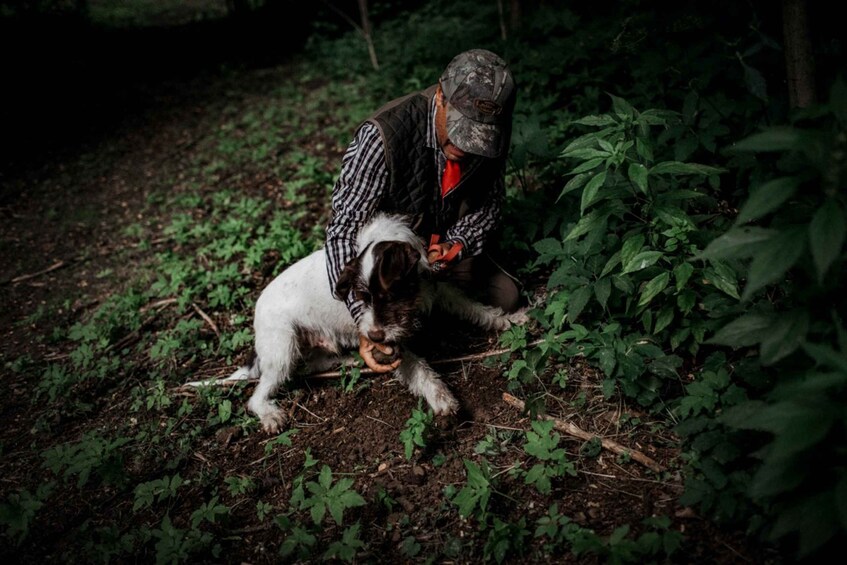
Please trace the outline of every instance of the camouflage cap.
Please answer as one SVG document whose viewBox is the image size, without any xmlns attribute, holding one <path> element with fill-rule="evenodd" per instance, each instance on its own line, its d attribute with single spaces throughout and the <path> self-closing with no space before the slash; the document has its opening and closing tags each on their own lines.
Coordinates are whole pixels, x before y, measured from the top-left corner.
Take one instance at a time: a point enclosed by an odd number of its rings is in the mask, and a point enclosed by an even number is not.
<svg viewBox="0 0 847 565">
<path fill-rule="evenodd" d="M 509 127 L 514 103 L 515 83 L 507 64 L 493 52 L 481 49 L 472 49 L 455 56 L 439 79 L 447 103 L 447 133 L 451 141 L 463 151 L 491 158 L 499 156 L 508 140 L 504 133 Z"/>
</svg>

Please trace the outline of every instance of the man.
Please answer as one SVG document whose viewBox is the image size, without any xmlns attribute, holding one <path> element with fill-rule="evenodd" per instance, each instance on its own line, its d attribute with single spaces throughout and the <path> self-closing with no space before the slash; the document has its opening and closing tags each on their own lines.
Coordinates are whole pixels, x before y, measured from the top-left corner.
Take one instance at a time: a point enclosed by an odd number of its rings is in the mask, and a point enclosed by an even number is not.
<svg viewBox="0 0 847 565">
<path fill-rule="evenodd" d="M 474 49 L 459 54 L 448 64 L 437 85 L 389 102 L 361 125 L 343 157 L 341 172 L 333 190 L 331 218 L 326 237 L 327 264 L 330 286 L 334 289 L 343 267 L 358 254 L 355 243 L 357 231 L 378 211 L 408 214 L 414 218 L 413 230 L 428 243 L 428 260 L 439 275 L 455 283 L 483 302 L 513 313 L 519 306 L 519 292 L 514 280 L 483 253 L 499 225 L 502 202 L 505 194 L 504 179 L 516 90 L 513 77 L 506 63 L 498 55 L 486 50 Z M 387 372 L 398 365 L 378 365 L 368 353 L 376 346 L 362 335 L 360 352 L 369 367 L 378 372 Z M 352 317 L 358 322 L 364 305 L 351 294 L 344 299 Z"/>
</svg>

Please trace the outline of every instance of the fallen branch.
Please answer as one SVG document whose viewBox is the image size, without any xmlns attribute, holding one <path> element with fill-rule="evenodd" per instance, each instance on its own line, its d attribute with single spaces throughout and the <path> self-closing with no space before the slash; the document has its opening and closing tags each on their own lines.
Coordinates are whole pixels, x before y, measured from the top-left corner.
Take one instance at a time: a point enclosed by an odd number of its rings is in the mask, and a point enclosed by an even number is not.
<svg viewBox="0 0 847 565">
<path fill-rule="evenodd" d="M 599 439 L 603 448 L 614 453 L 621 455 L 628 456 L 650 469 L 658 473 L 664 471 L 664 468 L 652 459 L 640 452 L 626 447 L 610 439 L 601 437 L 597 435 L 585 431 L 572 423 L 561 420 L 550 416 L 542 415 L 540 418 L 553 421 L 555 429 L 574 437 L 587 441 L 597 438 Z M 507 393 L 503 393 L 502 397 L 504 401 L 511 406 L 521 411 L 525 410 L 525 402 Z"/>
<path fill-rule="evenodd" d="M 55 263 L 49 267 L 40 271 L 34 273 L 22 275 L 14 278 L 10 280 L 7 284 L 14 284 L 40 276 L 49 273 L 67 265 L 64 260 L 60 260 Z"/>
<path fill-rule="evenodd" d="M 188 382 L 175 389 L 184 390 L 188 388 L 196 388 L 202 386 L 232 386 L 237 383 L 246 381 L 253 383 L 259 380 L 255 378 L 249 378 L 246 371 L 237 371 L 229 377 Z M 510 348 L 500 349 L 457 357 L 430 361 L 429 364 L 435 366 L 459 362 L 476 361 L 510 352 Z M 352 369 L 345 363 L 340 369 L 303 375 L 306 379 L 330 379 L 341 378 Z M 368 368 L 360 368 L 360 375 L 371 375 L 375 372 Z M 538 345 L 546 341 L 542 339 L 529 343 L 527 347 Z"/>
<path fill-rule="evenodd" d="M 93 254 L 83 255 L 66 260 L 60 260 L 45 269 L 33 273 L 21 275 L 5 281 L 0 281 L 0 285 L 15 284 L 52 272 L 61 268 L 68 267 L 77 263 L 82 263 L 97 258 L 103 257 L 131 248 L 137 249 L 141 247 L 142 243 L 134 243 L 121 246 L 112 247 Z M 170 236 L 153 240 L 148 243 L 154 245 L 171 241 Z"/>
</svg>

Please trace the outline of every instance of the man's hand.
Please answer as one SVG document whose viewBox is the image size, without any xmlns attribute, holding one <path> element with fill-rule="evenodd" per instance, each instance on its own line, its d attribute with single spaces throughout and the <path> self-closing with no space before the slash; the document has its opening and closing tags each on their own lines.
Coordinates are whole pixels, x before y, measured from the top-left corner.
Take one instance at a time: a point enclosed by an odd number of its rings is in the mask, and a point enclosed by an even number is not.
<svg viewBox="0 0 847 565">
<path fill-rule="evenodd" d="M 462 248 L 462 243 L 443 242 L 430 245 L 427 252 L 427 260 L 436 272 L 444 269 L 451 265 L 451 264 L 458 255 Z"/>
<path fill-rule="evenodd" d="M 377 373 L 384 373 L 389 372 L 397 368 L 403 360 L 399 357 L 389 364 L 381 364 L 376 361 L 374 357 L 374 350 L 387 356 L 392 356 L 395 352 L 393 347 L 388 345 L 374 343 L 364 336 L 360 334 L 360 345 L 359 352 L 366 365 L 372 370 Z"/>
</svg>

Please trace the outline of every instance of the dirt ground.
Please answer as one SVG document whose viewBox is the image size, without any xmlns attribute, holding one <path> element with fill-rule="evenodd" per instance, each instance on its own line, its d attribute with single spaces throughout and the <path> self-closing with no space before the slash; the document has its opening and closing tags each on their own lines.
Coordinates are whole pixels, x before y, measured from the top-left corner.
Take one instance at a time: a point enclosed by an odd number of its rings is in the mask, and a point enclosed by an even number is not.
<svg viewBox="0 0 847 565">
<path fill-rule="evenodd" d="M 737 532 L 724 532 L 677 502 L 683 488 L 675 439 L 666 429 L 651 425 L 651 417 L 620 400 L 604 401 L 595 372 L 576 362 L 561 361 L 569 386 L 556 397 L 568 402 L 583 394 L 584 402 L 548 406 L 549 413 L 651 458 L 664 470 L 657 473 L 633 460 L 627 462 L 606 449 L 594 456 L 579 455 L 583 440 L 563 435 L 569 459 L 575 462 L 578 475 L 555 480 L 552 496 L 542 496 L 507 471 L 527 458 L 516 435 L 529 428 L 529 418 L 502 400 L 507 385 L 501 358 L 484 354 L 500 347 L 496 337 L 451 321 L 432 320 L 440 339 L 422 351 L 442 373 L 462 405 L 458 416 L 436 419 L 435 436 L 408 461 L 398 436 L 418 402 L 390 376 L 368 377 L 351 392 L 344 392 L 335 380 L 304 379 L 280 394 L 298 432 L 293 447 L 265 452 L 269 438 L 257 429 L 246 435 L 240 427 L 214 429 L 197 441 L 192 457 L 178 467 L 183 478 L 213 474 L 252 477 L 256 487 L 244 498 L 221 498 L 231 509 L 228 521 L 214 526 L 222 554 L 198 558 L 204 562 L 257 563 L 275 562 L 283 534 L 269 520 L 258 521 L 254 504 L 260 499 L 279 510 L 287 508 L 295 477 L 303 471 L 305 451 L 338 474 L 348 474 L 368 504 L 345 513 L 346 522 L 359 521 L 366 546 L 357 556 L 357 561 L 394 562 L 436 560 L 440 562 L 481 562 L 485 537 L 473 520 L 462 519 L 445 496 L 445 487 L 461 487 L 467 480 L 462 458 L 477 459 L 483 439 L 496 438 L 486 457 L 498 479 L 490 510 L 502 520 L 514 523 L 525 517 L 531 540 L 536 521 L 554 503 L 577 523 L 606 536 L 623 523 L 638 529 L 645 517 L 672 516 L 672 528 L 685 536 L 675 560 L 686 563 L 762 563 L 766 557 Z M 168 211 L 148 205 L 151 196 L 166 190 L 225 105 L 250 104 L 265 86 L 283 74 L 276 67 L 136 85 L 121 92 L 128 110 L 71 135 L 67 132 L 3 166 L 0 235 L 3 260 L 0 266 L 0 352 L 3 362 L 1 499 L 20 487 L 32 488 L 56 478 L 40 462 L 39 452 L 48 446 L 77 439 L 86 431 L 122 427 L 129 417 L 126 400 L 109 396 L 111 389 L 89 391 L 95 409 L 83 419 L 57 417 L 47 430 L 35 427 L 45 408 L 31 399 L 33 373 L 9 371 L 10 364 L 23 355 L 44 362 L 68 354 L 48 337 L 83 319 L 133 275 L 134 265 L 150 264 L 152 251 L 135 247 L 136 239 L 125 234 L 127 224 L 142 223 L 153 233 L 166 221 Z M 76 529 L 81 523 L 116 524 L 120 533 L 162 519 L 154 510 L 132 513 L 132 489 L 82 487 L 61 483 L 58 491 L 38 513 L 22 546 L 0 537 L 0 555 L 5 563 L 71 561 L 79 548 Z M 152 446 L 127 458 L 125 472 L 137 483 L 160 476 L 169 455 Z M 190 511 L 209 500 L 209 489 L 188 486 L 170 511 L 176 526 L 186 527 Z M 532 549 L 512 562 L 593 562 L 560 549 L 542 560 L 536 540 Z M 279 199 L 278 179 L 239 179 L 246 191 Z M 339 538 L 342 528 L 326 521 L 321 541 Z M 414 558 L 401 551 L 410 536 L 422 547 Z M 324 218 L 327 202 L 316 202 L 308 218 Z M 233 367 L 203 366 L 197 373 L 220 375 Z M 640 425 L 628 428 L 622 417 L 642 419 Z M 479 358 L 456 362 L 449 359 L 476 354 Z M 136 559 L 147 563 L 151 555 L 142 553 Z M 318 146 L 305 139 L 302 149 Z"/>
</svg>

